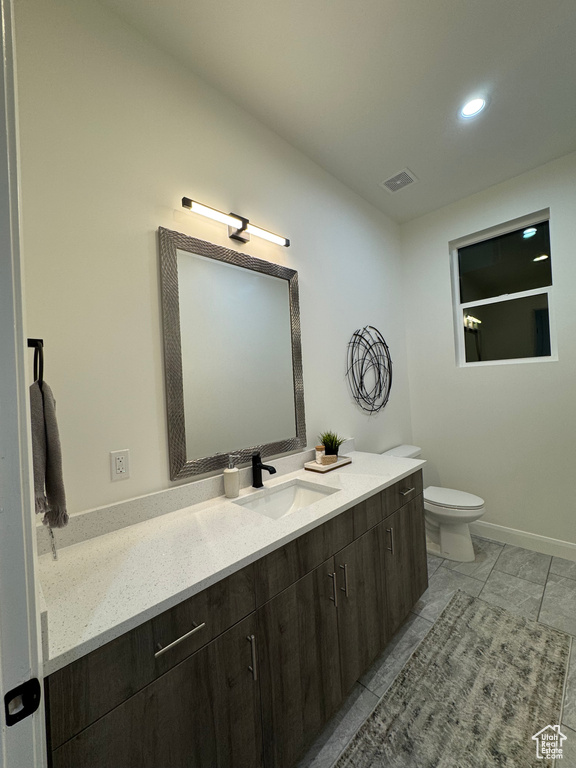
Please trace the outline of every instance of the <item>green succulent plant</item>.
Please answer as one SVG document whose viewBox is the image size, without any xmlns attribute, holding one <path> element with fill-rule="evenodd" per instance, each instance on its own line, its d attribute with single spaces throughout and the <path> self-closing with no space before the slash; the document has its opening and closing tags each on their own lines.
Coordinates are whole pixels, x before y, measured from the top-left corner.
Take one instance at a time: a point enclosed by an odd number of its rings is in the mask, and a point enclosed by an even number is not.
<svg viewBox="0 0 576 768">
<path fill-rule="evenodd" d="M 322 445 L 324 445 L 327 454 L 331 453 L 337 455 L 339 447 L 344 441 L 344 439 L 339 437 L 335 432 L 330 431 L 326 431 L 319 435 L 319 440 Z"/>
</svg>

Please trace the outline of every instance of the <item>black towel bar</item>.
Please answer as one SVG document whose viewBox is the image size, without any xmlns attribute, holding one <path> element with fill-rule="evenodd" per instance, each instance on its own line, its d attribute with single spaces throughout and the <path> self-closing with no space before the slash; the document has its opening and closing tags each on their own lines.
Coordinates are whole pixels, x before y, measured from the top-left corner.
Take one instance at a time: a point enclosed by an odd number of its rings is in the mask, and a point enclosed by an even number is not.
<svg viewBox="0 0 576 768">
<path fill-rule="evenodd" d="M 43 381 L 44 358 L 43 353 L 43 339 L 32 339 L 28 338 L 27 342 L 28 348 L 34 348 L 34 381 L 38 381 L 40 387 L 42 387 Z"/>
</svg>

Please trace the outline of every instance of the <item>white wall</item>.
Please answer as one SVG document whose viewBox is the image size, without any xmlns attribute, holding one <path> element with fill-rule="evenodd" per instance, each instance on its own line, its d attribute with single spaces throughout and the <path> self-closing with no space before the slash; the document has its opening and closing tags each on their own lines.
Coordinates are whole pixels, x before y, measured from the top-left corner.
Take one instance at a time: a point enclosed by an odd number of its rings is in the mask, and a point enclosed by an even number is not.
<svg viewBox="0 0 576 768">
<path fill-rule="evenodd" d="M 484 521 L 569 542 L 576 543 L 576 504 L 573 479 L 576 424 L 576 264 L 574 223 L 576 206 L 576 154 L 573 154 L 405 225 L 402 230 L 405 271 L 407 334 L 413 437 L 430 462 L 425 472 L 428 483 L 459 488 L 482 496 L 487 503 Z M 452 240 L 548 207 L 551 212 L 550 228 L 553 283 L 553 308 L 557 330 L 559 361 L 461 368 L 456 368 L 448 243 Z"/>
<path fill-rule="evenodd" d="M 286 265 L 299 271 L 308 441 L 313 446 L 319 430 L 330 429 L 356 437 L 359 449 L 383 449 L 410 438 L 410 429 L 402 306 L 398 227 L 266 128 L 132 31 L 93 0 L 27 0 L 16 5 L 22 167 L 23 226 L 28 335 L 45 338 L 46 376 L 57 399 L 69 509 L 73 512 L 169 487 L 156 232 L 160 225 Z M 379 328 L 389 343 L 394 363 L 394 382 L 391 400 L 382 414 L 368 418 L 351 400 L 344 380 L 347 341 L 353 331 L 367 323 Z M 289 250 L 256 240 L 247 246 L 233 245 L 222 225 L 191 217 L 184 224 L 173 217 L 184 194 L 223 210 L 233 210 L 292 240 Z M 132 478 L 118 483 L 110 482 L 108 452 L 129 447 Z"/>
</svg>

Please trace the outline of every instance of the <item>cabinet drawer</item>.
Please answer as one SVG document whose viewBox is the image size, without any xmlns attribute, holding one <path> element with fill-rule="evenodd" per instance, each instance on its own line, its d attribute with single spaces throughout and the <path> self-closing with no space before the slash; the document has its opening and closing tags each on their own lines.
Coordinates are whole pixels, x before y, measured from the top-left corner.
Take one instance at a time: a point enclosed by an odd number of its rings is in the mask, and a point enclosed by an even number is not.
<svg viewBox="0 0 576 768">
<path fill-rule="evenodd" d="M 419 470 L 384 490 L 382 496 L 382 501 L 383 517 L 385 518 L 410 501 L 417 497 L 423 490 L 422 471 Z"/>
<path fill-rule="evenodd" d="M 52 674 L 47 679 L 47 711 L 53 750 L 147 685 L 152 681 L 253 611 L 255 606 L 253 568 L 251 564 L 162 614 Z M 156 657 L 160 644 L 164 649 L 185 635 L 189 635 Z M 191 630 L 201 624 L 202 628 L 190 634 Z"/>
<path fill-rule="evenodd" d="M 354 539 L 354 514 L 357 507 L 353 507 L 325 523 L 265 556 L 255 563 L 255 583 L 256 605 L 261 606 L 267 601 L 314 569 L 338 551 L 348 545 Z"/>
<path fill-rule="evenodd" d="M 156 674 L 162 674 L 252 612 L 255 608 L 253 565 L 250 565 L 168 610 L 152 620 Z"/>
</svg>

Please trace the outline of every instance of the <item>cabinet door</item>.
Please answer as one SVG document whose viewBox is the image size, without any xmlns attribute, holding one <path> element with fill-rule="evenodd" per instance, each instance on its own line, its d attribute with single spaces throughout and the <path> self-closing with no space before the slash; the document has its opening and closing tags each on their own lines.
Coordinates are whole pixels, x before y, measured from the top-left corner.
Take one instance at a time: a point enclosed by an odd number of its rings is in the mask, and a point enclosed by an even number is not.
<svg viewBox="0 0 576 768">
<path fill-rule="evenodd" d="M 257 612 L 260 643 L 260 664 L 264 757 L 264 763 L 267 768 L 287 768 L 294 763 L 337 708 L 342 699 L 337 628 L 337 611 L 333 598 L 337 586 L 334 582 L 334 558 L 330 559 L 262 606 Z"/>
<path fill-rule="evenodd" d="M 386 519 L 382 524 L 386 538 L 385 564 L 387 611 L 392 635 L 396 631 L 418 599 L 427 588 L 426 550 L 422 496 L 418 496 Z"/>
<path fill-rule="evenodd" d="M 410 537 L 412 542 L 411 553 L 411 577 L 410 581 L 411 587 L 411 593 L 410 598 L 412 607 L 427 589 L 428 585 L 426 539 L 424 516 L 423 496 L 421 495 L 408 504 L 408 510 L 410 523 Z"/>
<path fill-rule="evenodd" d="M 256 768 L 261 765 L 261 728 L 258 683 L 254 681 L 255 648 L 251 638 L 256 635 L 255 618 L 253 614 L 166 673 L 53 752 L 53 768 L 196 768 Z"/>
<path fill-rule="evenodd" d="M 386 610 L 385 581 L 385 551 L 386 541 L 383 523 L 370 530 L 335 556 L 335 563 L 338 582 L 338 629 L 340 645 L 341 671 L 343 692 L 347 693 L 358 679 L 384 647 L 389 638 Z"/>
<path fill-rule="evenodd" d="M 405 505 L 387 518 L 382 525 L 382 530 L 385 540 L 385 574 L 388 622 L 390 633 L 394 634 L 409 612 L 413 604 L 412 597 L 411 572 L 412 566 L 410 517 L 408 513 L 409 505 Z"/>
</svg>

